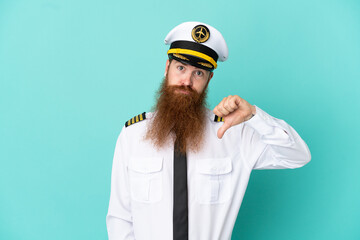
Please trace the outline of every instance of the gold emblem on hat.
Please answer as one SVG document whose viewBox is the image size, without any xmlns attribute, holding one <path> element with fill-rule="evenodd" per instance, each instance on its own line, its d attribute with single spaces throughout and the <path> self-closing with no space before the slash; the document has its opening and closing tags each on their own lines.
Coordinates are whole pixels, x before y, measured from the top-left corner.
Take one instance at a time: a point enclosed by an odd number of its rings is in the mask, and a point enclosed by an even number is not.
<svg viewBox="0 0 360 240">
<path fill-rule="evenodd" d="M 201 43 L 205 42 L 209 39 L 210 35 L 210 31 L 209 30 L 206 26 L 202 25 L 198 25 L 194 27 L 191 34 L 192 34 L 192 37 L 196 42 Z"/>
<path fill-rule="evenodd" d="M 197 63 L 205 67 L 209 68 L 213 68 L 213 66 L 211 64 L 203 62 L 199 62 Z"/>
<path fill-rule="evenodd" d="M 175 53 L 173 53 L 173 57 L 174 56 L 181 59 L 188 61 L 190 61 L 190 60 L 182 55 Z"/>
</svg>

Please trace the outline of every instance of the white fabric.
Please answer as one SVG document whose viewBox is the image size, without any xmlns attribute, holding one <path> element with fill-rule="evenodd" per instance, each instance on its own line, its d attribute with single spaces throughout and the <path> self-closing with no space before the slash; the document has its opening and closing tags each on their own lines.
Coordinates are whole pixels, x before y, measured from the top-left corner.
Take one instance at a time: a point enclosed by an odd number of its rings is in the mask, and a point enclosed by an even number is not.
<svg viewBox="0 0 360 240">
<path fill-rule="evenodd" d="M 226 240 L 230 239 L 237 215 L 241 205 L 252 169 L 269 169 L 298 168 L 309 162 L 311 157 L 308 147 L 292 127 L 284 121 L 272 117 L 256 106 L 256 114 L 248 121 L 228 129 L 222 140 L 217 138 L 217 131 L 222 124 L 214 121 L 214 115 L 209 110 L 204 149 L 197 153 L 187 153 L 188 175 L 189 240 Z M 151 120 L 151 114 L 147 114 L 147 119 L 122 129 L 116 145 L 112 171 L 110 203 L 106 220 L 109 240 L 172 240 L 173 183 L 173 144 L 169 143 L 165 149 L 156 150 L 149 142 L 143 139 L 148 124 Z"/>
<path fill-rule="evenodd" d="M 206 42 L 202 43 L 198 43 L 206 46 L 212 49 L 217 53 L 219 58 L 218 60 L 222 62 L 226 61 L 228 57 L 228 48 L 225 40 L 222 35 L 218 30 L 211 26 L 207 24 L 199 22 L 186 22 L 177 26 L 170 31 L 167 35 L 164 40 L 165 44 L 169 45 L 173 42 L 178 41 L 186 41 L 195 42 L 192 37 L 191 33 L 194 27 L 198 25 L 204 25 L 209 29 L 210 33 L 210 37 Z"/>
</svg>

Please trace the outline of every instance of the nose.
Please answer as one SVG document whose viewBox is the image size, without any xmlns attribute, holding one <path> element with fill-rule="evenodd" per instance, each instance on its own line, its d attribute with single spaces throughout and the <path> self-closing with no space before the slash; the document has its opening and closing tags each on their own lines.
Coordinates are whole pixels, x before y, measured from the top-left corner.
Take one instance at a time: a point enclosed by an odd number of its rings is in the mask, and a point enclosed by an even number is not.
<svg viewBox="0 0 360 240">
<path fill-rule="evenodd" d="M 182 85 L 192 87 L 193 79 L 192 80 L 192 75 L 191 73 L 187 73 L 186 75 L 185 73 L 182 79 Z"/>
</svg>

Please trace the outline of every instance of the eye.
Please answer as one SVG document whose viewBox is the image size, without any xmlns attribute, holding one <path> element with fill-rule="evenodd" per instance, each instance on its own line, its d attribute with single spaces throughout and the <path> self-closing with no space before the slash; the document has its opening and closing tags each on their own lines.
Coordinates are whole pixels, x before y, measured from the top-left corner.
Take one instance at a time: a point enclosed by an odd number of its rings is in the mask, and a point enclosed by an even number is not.
<svg viewBox="0 0 360 240">
<path fill-rule="evenodd" d="M 195 72 L 196 76 L 200 76 L 199 77 L 203 76 L 203 72 L 199 70 Z"/>
<path fill-rule="evenodd" d="M 181 66 L 177 66 L 177 69 L 181 71 L 185 68 L 184 67 L 180 65 Z"/>
</svg>

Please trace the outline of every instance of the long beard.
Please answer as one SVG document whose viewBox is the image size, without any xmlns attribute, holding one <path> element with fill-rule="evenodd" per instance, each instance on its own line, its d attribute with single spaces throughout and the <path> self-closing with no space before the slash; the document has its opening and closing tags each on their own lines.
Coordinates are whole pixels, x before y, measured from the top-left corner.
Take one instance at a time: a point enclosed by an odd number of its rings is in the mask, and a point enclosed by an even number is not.
<svg viewBox="0 0 360 240">
<path fill-rule="evenodd" d="M 204 138 L 204 133 L 206 121 L 206 104 L 207 88 L 200 94 L 189 87 L 183 86 L 167 86 L 167 78 L 166 76 L 157 94 L 157 102 L 154 110 L 155 114 L 150 123 L 145 138 L 152 141 L 157 148 L 162 148 L 171 141 L 176 141 L 180 152 L 185 153 L 189 151 L 197 152 L 201 148 Z M 185 90 L 188 94 L 181 92 Z"/>
</svg>

